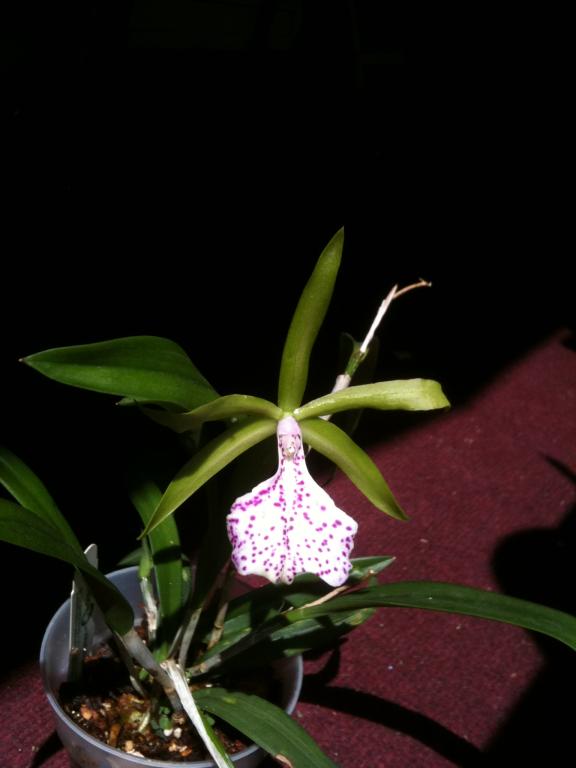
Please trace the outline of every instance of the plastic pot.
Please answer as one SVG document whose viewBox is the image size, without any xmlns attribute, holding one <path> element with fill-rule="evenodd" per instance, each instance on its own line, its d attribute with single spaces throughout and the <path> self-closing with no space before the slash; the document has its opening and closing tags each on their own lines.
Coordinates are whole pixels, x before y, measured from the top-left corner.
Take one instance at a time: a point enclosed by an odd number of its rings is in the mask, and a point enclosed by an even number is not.
<svg viewBox="0 0 576 768">
<path fill-rule="evenodd" d="M 107 745 L 91 736 L 73 722 L 58 703 L 58 690 L 68 673 L 68 656 L 70 600 L 67 600 L 56 612 L 48 626 L 43 639 L 40 655 L 40 663 L 45 692 L 55 715 L 57 732 L 73 763 L 79 768 L 174 768 L 215 768 L 212 760 L 184 762 L 162 761 L 130 755 Z M 281 705 L 289 715 L 295 708 L 301 688 L 303 673 L 303 664 L 300 655 L 276 663 L 274 673 L 280 682 L 281 692 Z M 113 572 L 108 576 L 130 602 L 137 618 L 142 616 L 141 597 L 136 568 L 132 567 Z M 254 745 L 230 757 L 237 768 L 255 768 L 265 757 L 264 751 Z M 106 639 L 110 633 L 104 623 L 96 620 L 95 645 Z"/>
</svg>

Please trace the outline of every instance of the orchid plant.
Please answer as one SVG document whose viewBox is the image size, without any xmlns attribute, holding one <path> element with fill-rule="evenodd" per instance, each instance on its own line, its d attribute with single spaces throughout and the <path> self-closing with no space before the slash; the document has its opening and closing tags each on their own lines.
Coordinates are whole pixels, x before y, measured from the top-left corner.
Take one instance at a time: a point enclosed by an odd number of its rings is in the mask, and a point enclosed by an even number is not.
<svg viewBox="0 0 576 768">
<path fill-rule="evenodd" d="M 399 520 L 406 517 L 375 463 L 331 417 L 342 411 L 367 409 L 424 411 L 449 407 L 438 382 L 419 379 L 351 384 L 373 348 L 374 332 L 392 301 L 408 289 L 391 289 L 362 344 L 354 342 L 347 364 L 330 393 L 302 404 L 308 377 L 310 355 L 331 298 L 342 255 L 343 231 L 339 230 L 324 249 L 303 292 L 290 325 L 281 361 L 277 404 L 253 395 L 219 395 L 199 372 L 182 348 L 167 339 L 142 336 L 44 351 L 25 358 L 24 363 L 50 378 L 72 386 L 120 396 L 122 405 L 137 407 L 145 416 L 177 433 L 190 457 L 165 487 L 149 467 L 133 484 L 131 497 L 144 525 L 137 560 L 149 635 L 146 641 L 134 625 L 133 609 L 84 549 L 38 476 L 7 448 L 0 449 L 0 480 L 14 500 L 0 499 L 0 539 L 70 563 L 75 571 L 75 588 L 96 605 L 113 635 L 138 691 L 146 695 L 152 712 L 166 705 L 173 718 L 189 716 L 217 766 L 233 765 L 211 726 L 212 716 L 226 721 L 283 763 L 298 768 L 334 766 L 303 730 L 276 705 L 254 694 L 230 693 L 222 684 L 224 674 L 329 644 L 369 618 L 379 606 L 398 606 L 454 612 L 507 622 L 550 635 L 576 649 L 576 619 L 552 609 L 494 593 L 446 583 L 381 581 L 378 576 L 394 559 L 386 554 L 351 559 L 357 524 L 313 478 L 307 466 L 307 449 L 328 457 L 379 510 Z M 173 513 L 201 495 L 207 524 L 195 555 L 183 551 Z M 235 571 L 241 577 L 255 575 L 270 582 L 232 598 L 230 590 Z M 71 657 L 70 676 L 81 677 L 79 659 L 89 641 L 81 621 Z M 278 467 L 269 479 L 262 479 L 263 455 L 270 459 L 277 449 Z M 262 473 L 250 491 L 254 469 Z M 213 482 L 224 472 L 227 482 Z M 223 424 L 216 432 L 210 421 Z M 230 472 L 232 461 L 240 471 Z"/>
</svg>

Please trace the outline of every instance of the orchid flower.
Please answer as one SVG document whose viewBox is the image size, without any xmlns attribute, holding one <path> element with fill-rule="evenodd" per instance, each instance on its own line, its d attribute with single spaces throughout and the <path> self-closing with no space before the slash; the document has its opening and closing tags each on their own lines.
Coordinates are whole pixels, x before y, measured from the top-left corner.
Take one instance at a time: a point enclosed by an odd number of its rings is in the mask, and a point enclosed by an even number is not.
<svg viewBox="0 0 576 768">
<path fill-rule="evenodd" d="M 259 484 L 249 492 L 236 499 L 227 518 L 228 534 L 233 547 L 232 560 L 239 573 L 243 575 L 253 574 L 263 576 L 273 582 L 291 583 L 297 574 L 308 572 L 316 574 L 331 586 L 336 587 L 344 583 L 351 568 L 350 555 L 358 525 L 353 519 L 337 507 L 331 497 L 314 480 L 307 469 L 299 424 L 292 416 L 279 420 L 277 428 L 278 452 L 278 470 L 272 477 Z"/>
</svg>

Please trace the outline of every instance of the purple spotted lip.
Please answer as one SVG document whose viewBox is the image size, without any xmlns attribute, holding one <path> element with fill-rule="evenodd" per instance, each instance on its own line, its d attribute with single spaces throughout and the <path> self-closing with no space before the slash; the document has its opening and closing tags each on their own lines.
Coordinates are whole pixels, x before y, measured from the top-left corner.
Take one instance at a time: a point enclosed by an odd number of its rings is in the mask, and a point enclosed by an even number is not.
<svg viewBox="0 0 576 768">
<path fill-rule="evenodd" d="M 358 524 L 348 515 L 337 507 L 331 497 L 313 480 L 306 466 L 301 431 L 296 420 L 289 416 L 279 421 L 277 429 L 279 464 L 275 474 L 235 501 L 227 518 L 228 534 L 233 548 L 232 559 L 238 572 L 243 575 L 261 575 L 273 582 L 291 583 L 297 574 L 308 572 L 316 574 L 331 586 L 336 587 L 344 583 L 351 568 L 350 557 Z"/>
</svg>

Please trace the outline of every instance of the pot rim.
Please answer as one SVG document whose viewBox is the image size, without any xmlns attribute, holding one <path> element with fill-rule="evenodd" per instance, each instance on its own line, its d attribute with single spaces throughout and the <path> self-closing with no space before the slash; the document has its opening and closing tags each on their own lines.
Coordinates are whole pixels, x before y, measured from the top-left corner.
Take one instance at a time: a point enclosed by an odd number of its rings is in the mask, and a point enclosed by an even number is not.
<svg viewBox="0 0 576 768">
<path fill-rule="evenodd" d="M 165 760 L 158 760 L 141 756 L 133 755 L 108 745 L 92 736 L 77 725 L 69 716 L 61 706 L 54 690 L 48 679 L 46 667 L 47 650 L 50 642 L 53 628 L 70 608 L 70 597 L 57 609 L 47 626 L 42 641 L 39 658 L 41 675 L 45 694 L 57 718 L 64 718 L 67 726 L 73 730 L 77 736 L 85 740 L 93 746 L 114 757 L 120 756 L 129 763 L 148 768 L 214 768 L 215 764 L 212 760 L 192 761 L 188 762 Z M 301 654 L 290 657 L 286 657 L 284 662 L 294 664 L 294 686 L 284 711 L 291 715 L 294 710 L 301 692 L 303 676 L 303 662 Z M 258 744 L 254 743 L 243 750 L 230 756 L 233 761 L 238 761 L 251 755 L 260 748 Z M 135 565 L 106 573 L 106 577 L 120 576 L 128 572 L 134 574 L 138 571 Z"/>
</svg>

